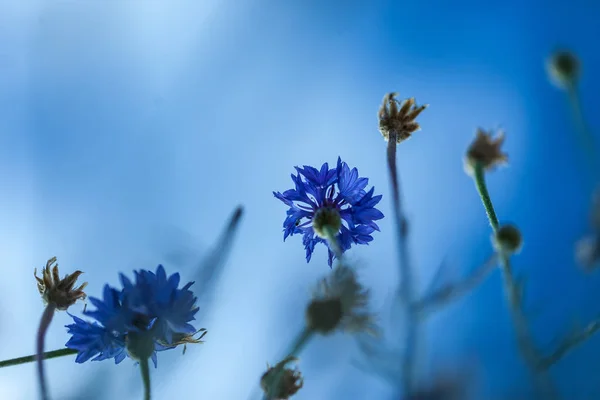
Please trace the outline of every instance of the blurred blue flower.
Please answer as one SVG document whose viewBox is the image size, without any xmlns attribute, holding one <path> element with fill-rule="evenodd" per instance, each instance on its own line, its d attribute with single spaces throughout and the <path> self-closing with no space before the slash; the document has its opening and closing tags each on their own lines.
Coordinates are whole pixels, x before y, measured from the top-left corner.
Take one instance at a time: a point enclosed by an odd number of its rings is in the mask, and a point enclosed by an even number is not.
<svg viewBox="0 0 600 400">
<path fill-rule="evenodd" d="M 374 207 L 381 199 L 381 195 L 373 196 L 374 187 L 367 192 L 363 189 L 368 185 L 368 178 L 359 178 L 357 168 L 350 169 L 347 164 L 338 157 L 336 168 L 329 168 L 328 163 L 324 163 L 320 170 L 310 166 L 296 167 L 297 175 L 290 175 L 296 187 L 282 192 L 273 192 L 274 196 L 290 207 L 287 212 L 287 216 L 283 223 L 284 233 L 284 241 L 290 236 L 297 234 L 303 234 L 303 242 L 306 252 L 306 261 L 310 261 L 316 243 L 324 243 L 328 248 L 328 263 L 331 267 L 335 255 L 331 246 L 315 224 L 315 217 L 325 210 L 329 217 L 333 211 L 340 221 L 336 237 L 340 248 L 343 253 L 350 248 L 352 244 L 366 244 L 373 240 L 371 233 L 379 228 L 375 222 L 385 216 Z"/>
<path fill-rule="evenodd" d="M 68 348 L 79 350 L 75 362 L 82 363 L 93 357 L 92 361 L 114 358 L 117 365 L 128 355 L 127 348 L 127 339 L 129 334 L 142 335 L 150 335 L 154 344 L 154 351 L 151 356 L 155 368 L 157 363 L 156 352 L 173 348 L 180 344 L 200 342 L 190 337 L 198 331 L 190 324 L 198 310 L 195 305 L 196 297 L 189 289 L 193 281 L 178 289 L 180 277 L 177 272 L 168 278 L 162 265 L 159 265 L 155 273 L 147 270 L 135 271 L 135 284 L 121 273 L 120 278 L 123 287 L 120 291 L 105 284 L 102 299 L 90 297 L 90 301 L 97 309 L 82 313 L 99 321 L 91 323 L 73 315 L 74 324 L 67 325 L 68 331 L 72 336 L 66 344 Z"/>
</svg>

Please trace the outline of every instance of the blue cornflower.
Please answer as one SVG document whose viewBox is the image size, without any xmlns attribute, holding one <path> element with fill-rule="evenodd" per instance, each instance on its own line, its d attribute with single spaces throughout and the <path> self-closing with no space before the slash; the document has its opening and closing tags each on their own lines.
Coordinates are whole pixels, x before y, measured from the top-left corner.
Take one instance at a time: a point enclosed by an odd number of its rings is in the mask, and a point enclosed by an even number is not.
<svg viewBox="0 0 600 400">
<path fill-rule="evenodd" d="M 120 291 L 105 284 L 102 300 L 90 296 L 90 301 L 97 309 L 82 313 L 99 321 L 91 323 L 73 315 L 74 324 L 67 325 L 68 331 L 72 336 L 65 346 L 79 351 L 75 362 L 82 363 L 94 357 L 92 361 L 114 358 L 117 365 L 127 356 L 137 358 L 141 344 L 150 346 L 147 352 L 156 366 L 157 361 L 156 352 L 173 348 L 180 344 L 200 342 L 192 337 L 198 331 L 190 324 L 199 308 L 195 306 L 196 297 L 189 289 L 193 281 L 178 289 L 180 278 L 178 272 L 168 277 L 160 264 L 155 273 L 147 270 L 135 271 L 135 284 L 121 273 L 120 278 L 123 287 Z"/>
<path fill-rule="evenodd" d="M 310 261 L 316 243 L 325 243 L 328 248 L 328 265 L 332 265 L 336 246 L 328 242 L 331 233 L 335 234 L 337 245 L 343 253 L 353 244 L 366 244 L 373 240 L 371 233 L 379 228 L 375 222 L 385 216 L 374 207 L 381 199 L 381 195 L 373 196 L 374 187 L 367 192 L 364 190 L 368 183 L 368 178 L 359 178 L 357 168 L 350 169 L 338 156 L 337 167 L 329 169 L 328 163 L 324 163 L 320 170 L 310 166 L 296 167 L 297 175 L 290 175 L 296 187 L 284 192 L 273 192 L 274 196 L 290 207 L 283 224 L 284 232 L 284 240 L 295 234 L 303 234 L 303 242 L 306 252 L 306 261 Z"/>
</svg>

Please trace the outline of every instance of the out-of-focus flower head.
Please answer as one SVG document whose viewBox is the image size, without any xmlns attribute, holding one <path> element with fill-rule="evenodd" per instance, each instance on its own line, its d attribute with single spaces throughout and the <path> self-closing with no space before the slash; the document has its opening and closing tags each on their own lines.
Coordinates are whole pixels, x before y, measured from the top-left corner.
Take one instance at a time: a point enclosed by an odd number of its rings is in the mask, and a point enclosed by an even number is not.
<svg viewBox="0 0 600 400">
<path fill-rule="evenodd" d="M 505 138 L 503 132 L 500 132 L 494 140 L 491 132 L 487 132 L 480 128 L 478 128 L 475 138 L 468 149 L 465 158 L 465 170 L 469 175 L 473 175 L 475 165 L 478 164 L 482 165 L 485 171 L 493 170 L 496 166 L 507 163 L 508 159 L 507 154 L 501 152 L 501 147 Z"/>
<path fill-rule="evenodd" d="M 575 260 L 583 267 L 586 272 L 590 272 L 596 269 L 600 264 L 600 190 L 597 188 L 592 197 L 592 202 L 590 216 L 590 223 L 593 233 L 587 235 L 576 242 L 575 247 Z"/>
<path fill-rule="evenodd" d="M 563 89 L 575 86 L 579 77 L 581 69 L 579 59 L 572 52 L 563 50 L 554 53 L 547 61 L 547 71 L 552 82 L 558 87 Z"/>
<path fill-rule="evenodd" d="M 38 290 L 45 304 L 53 304 L 59 310 L 66 310 L 78 300 L 87 298 L 83 290 L 88 285 L 86 281 L 78 287 L 74 289 L 75 284 L 82 271 L 78 270 L 71 274 L 67 274 L 63 279 L 60 279 L 58 268 L 58 264 L 55 264 L 58 258 L 54 257 L 49 260 L 43 269 L 41 278 L 37 278 L 37 270 L 34 268 L 34 277 L 36 278 Z"/>
<path fill-rule="evenodd" d="M 353 268 L 340 263 L 330 272 L 329 276 L 321 281 L 313 293 L 313 299 L 306 309 L 306 318 L 308 328 L 321 334 L 328 334 L 340 330 L 351 333 L 365 332 L 375 335 L 379 333 L 374 321 L 376 316 L 368 311 L 369 292 L 358 281 L 356 272 Z"/>
<path fill-rule="evenodd" d="M 120 277 L 123 287 L 120 291 L 105 284 L 102 299 L 90 297 L 90 301 L 97 309 L 84 311 L 85 315 L 94 318 L 97 322 L 89 322 L 73 315 L 74 324 L 67 325 L 68 331 L 72 336 L 65 346 L 79 351 L 75 362 L 82 363 L 94 357 L 92 361 L 114 358 L 117 365 L 128 355 L 136 360 L 140 357 L 140 343 L 150 343 L 151 347 L 147 352 L 157 366 L 156 351 L 171 349 L 180 344 L 201 342 L 191 336 L 198 332 L 190 323 L 199 309 L 195 306 L 196 297 L 189 289 L 193 281 L 178 289 L 180 277 L 177 272 L 168 278 L 162 265 L 159 265 L 155 273 L 148 270 L 135 271 L 135 284 L 121 273 Z"/>
<path fill-rule="evenodd" d="M 339 157 L 335 168 L 330 168 L 325 162 L 319 170 L 310 166 L 296 167 L 297 175 L 291 175 L 295 188 L 281 192 L 273 192 L 274 196 L 290 207 L 283 223 L 284 239 L 295 234 L 302 234 L 307 263 L 309 262 L 316 244 L 323 243 L 328 246 L 328 263 L 330 267 L 335 256 L 328 241 L 327 229 L 334 232 L 342 252 L 348 250 L 352 244 L 367 244 L 374 239 L 370 234 L 379 229 L 375 221 L 385 217 L 375 206 L 381 199 L 381 195 L 374 196 L 374 186 L 368 192 L 364 190 L 368 183 L 368 178 L 360 178 L 356 168 L 351 169 Z"/>
<path fill-rule="evenodd" d="M 410 137 L 415 132 L 420 130 L 420 126 L 415 120 L 420 113 L 428 107 L 427 104 L 419 106 L 415 105 L 415 98 L 410 98 L 405 100 L 401 103 L 396 99 L 397 93 L 389 93 L 384 96 L 383 102 L 378 112 L 379 124 L 379 130 L 387 142 L 389 139 L 391 130 L 396 133 L 396 143 L 400 143 Z"/>
</svg>

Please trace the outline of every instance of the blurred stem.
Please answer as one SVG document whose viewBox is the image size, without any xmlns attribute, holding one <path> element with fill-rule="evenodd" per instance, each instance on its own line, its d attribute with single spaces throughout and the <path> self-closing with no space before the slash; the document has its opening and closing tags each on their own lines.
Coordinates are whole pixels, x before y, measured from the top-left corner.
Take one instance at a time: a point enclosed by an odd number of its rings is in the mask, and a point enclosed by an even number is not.
<svg viewBox="0 0 600 400">
<path fill-rule="evenodd" d="M 144 388 L 144 400 L 150 400 L 151 398 L 150 372 L 149 371 L 149 362 L 148 358 L 144 357 L 140 359 L 140 367 Z"/>
<path fill-rule="evenodd" d="M 543 361 L 543 367 L 547 369 L 559 361 L 571 350 L 584 342 L 600 331 L 600 320 L 595 320 L 590 323 L 580 332 L 574 333 L 565 338 L 555 351 Z"/>
<path fill-rule="evenodd" d="M 279 391 L 281 383 L 287 361 L 295 360 L 312 337 L 314 335 L 314 331 L 305 326 L 302 331 L 296 336 L 296 338 L 290 347 L 288 354 L 284 359 L 284 361 L 277 364 L 278 369 L 272 380 L 268 386 L 268 389 L 263 398 L 265 400 L 269 400 L 276 399 L 276 395 Z"/>
<path fill-rule="evenodd" d="M 588 126 L 584 117 L 579 94 L 575 83 L 567 85 L 566 90 L 568 100 L 571 107 L 575 125 L 576 125 L 577 136 L 578 142 L 584 153 L 588 170 L 592 175 L 588 177 L 592 180 L 593 187 L 596 183 L 598 179 L 598 169 L 595 142 L 592 133 Z"/>
<path fill-rule="evenodd" d="M 45 337 L 50 324 L 53 318 L 56 308 L 55 304 L 51 302 L 46 307 L 42 315 L 36 339 L 36 356 L 38 379 L 38 383 L 42 400 L 48 400 L 49 398 L 44 369 L 44 351 Z"/>
<path fill-rule="evenodd" d="M 392 198 L 396 230 L 397 230 L 398 249 L 400 258 L 399 262 L 400 284 L 398 289 L 400 298 L 404 300 L 406 316 L 406 323 L 405 327 L 406 331 L 404 352 L 402 362 L 402 385 L 403 391 L 406 397 L 412 393 L 414 388 L 415 373 L 416 365 L 415 366 L 418 343 L 418 315 L 413 305 L 414 297 L 413 279 L 409 256 L 407 240 L 408 232 L 408 227 L 406 219 L 402 211 L 400 187 L 396 160 L 397 132 L 392 129 L 389 133 L 387 148 L 387 158 L 388 166 L 392 188 Z"/>
<path fill-rule="evenodd" d="M 529 324 L 523 310 L 521 290 L 520 286 L 516 281 L 511 267 L 509 254 L 505 252 L 499 252 L 500 265 L 503 275 L 504 292 L 508 303 L 511 316 L 516 333 L 517 345 L 521 355 L 534 378 L 534 383 L 538 391 L 542 394 L 544 399 L 553 400 L 560 398 L 556 389 L 548 373 L 547 369 L 543 368 L 543 363 L 544 359 L 543 355 L 536 346 L 532 335 L 529 328 Z M 474 167 L 474 175 L 475 183 L 485 209 L 490 224 L 494 232 L 498 231 L 499 223 L 485 181 L 485 173 L 482 164 L 476 163 Z"/>
<path fill-rule="evenodd" d="M 469 276 L 462 280 L 454 283 L 450 283 L 444 286 L 427 296 L 415 302 L 414 306 L 418 313 L 423 314 L 428 313 L 464 294 L 477 286 L 496 268 L 497 262 L 497 254 L 493 254 L 486 262 L 476 268 Z"/>
<path fill-rule="evenodd" d="M 544 399 L 554 400 L 560 398 L 557 390 L 548 373 L 547 368 L 544 368 L 544 357 L 540 350 L 536 347 L 525 313 L 523 312 L 522 295 L 519 284 L 515 280 L 511 266 L 509 256 L 501 253 L 500 258 L 501 267 L 503 274 L 504 291 L 508 301 L 511 314 L 517 337 L 517 343 L 520 353 L 534 377 L 534 382 Z"/>
<path fill-rule="evenodd" d="M 37 354 L 32 355 L 16 358 L 0 361 L 0 368 L 18 365 L 33 362 L 37 360 L 38 356 Z M 49 359 L 56 358 L 64 356 L 77 354 L 78 351 L 73 349 L 67 348 L 55 350 L 42 353 L 42 359 Z"/>
</svg>

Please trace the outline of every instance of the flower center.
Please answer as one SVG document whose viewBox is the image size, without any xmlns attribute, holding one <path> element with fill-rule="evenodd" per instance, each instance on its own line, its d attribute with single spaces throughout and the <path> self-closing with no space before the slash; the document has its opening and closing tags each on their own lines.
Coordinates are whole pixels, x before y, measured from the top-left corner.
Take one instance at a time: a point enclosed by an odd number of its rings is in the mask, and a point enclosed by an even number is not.
<svg viewBox="0 0 600 400">
<path fill-rule="evenodd" d="M 316 211 L 312 220 L 313 229 L 318 236 L 324 239 L 328 239 L 328 232 L 332 232 L 336 233 L 340 230 L 341 226 L 341 217 L 338 210 L 335 208 L 327 207 L 323 207 Z"/>
</svg>

